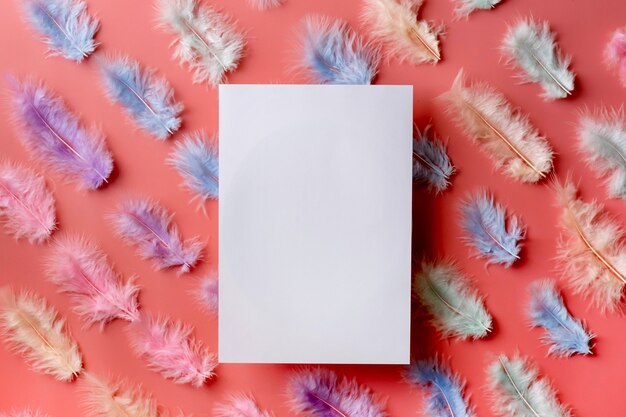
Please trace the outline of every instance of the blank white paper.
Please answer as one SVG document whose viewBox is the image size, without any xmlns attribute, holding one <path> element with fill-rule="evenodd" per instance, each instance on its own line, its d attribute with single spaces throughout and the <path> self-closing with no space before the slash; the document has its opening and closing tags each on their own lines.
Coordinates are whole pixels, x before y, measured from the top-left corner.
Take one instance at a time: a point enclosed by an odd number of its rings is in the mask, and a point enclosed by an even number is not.
<svg viewBox="0 0 626 417">
<path fill-rule="evenodd" d="M 219 85 L 219 144 L 220 148 L 219 237 L 219 362 L 243 363 L 320 363 L 407 364 L 410 352 L 412 152 L 412 86 L 229 85 Z"/>
</svg>

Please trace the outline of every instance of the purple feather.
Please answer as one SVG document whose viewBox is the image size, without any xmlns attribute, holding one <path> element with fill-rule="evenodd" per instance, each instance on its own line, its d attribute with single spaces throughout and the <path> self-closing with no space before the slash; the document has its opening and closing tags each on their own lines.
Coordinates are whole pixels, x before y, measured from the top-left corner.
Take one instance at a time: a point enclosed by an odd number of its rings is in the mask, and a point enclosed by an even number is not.
<svg viewBox="0 0 626 417">
<path fill-rule="evenodd" d="M 326 369 L 316 368 L 314 369 L 306 369 L 295 373 L 291 378 L 289 386 L 289 393 L 292 408 L 295 412 L 305 414 L 314 417 L 382 417 L 386 415 L 383 402 L 366 387 L 359 385 L 355 380 L 339 379 L 335 373 Z"/>
<path fill-rule="evenodd" d="M 41 82 L 29 81 L 22 82 L 11 78 L 9 82 L 12 90 L 12 102 L 15 121 L 22 132 L 21 138 L 23 143 L 33 156 L 50 167 L 67 181 L 72 182 L 85 189 L 96 189 L 106 182 L 113 168 L 112 156 L 106 146 L 102 132 L 94 127 L 85 127 L 74 113 L 70 112 L 61 98 L 45 88 Z"/>
<path fill-rule="evenodd" d="M 183 241 L 176 226 L 171 220 L 172 216 L 156 203 L 148 199 L 131 199 L 123 202 L 110 217 L 115 229 L 119 236 L 137 247 L 140 254 L 143 258 L 153 260 L 158 270 L 174 267 L 178 267 L 181 273 L 190 271 L 201 257 L 202 245 L 196 238 Z"/>
</svg>

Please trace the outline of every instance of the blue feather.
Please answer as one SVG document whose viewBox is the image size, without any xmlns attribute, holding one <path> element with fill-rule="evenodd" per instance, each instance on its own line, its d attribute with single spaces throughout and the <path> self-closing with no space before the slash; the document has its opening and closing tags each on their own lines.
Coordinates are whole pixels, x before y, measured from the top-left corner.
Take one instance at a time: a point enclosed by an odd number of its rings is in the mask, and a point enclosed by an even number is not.
<svg viewBox="0 0 626 417">
<path fill-rule="evenodd" d="M 411 383 L 423 387 L 427 389 L 425 406 L 425 410 L 428 415 L 432 417 L 474 417 L 475 415 L 468 405 L 464 396 L 464 383 L 460 380 L 459 376 L 454 374 L 448 369 L 439 363 L 437 359 L 425 360 L 411 364 L 406 374 L 406 378 Z"/>
<path fill-rule="evenodd" d="M 84 1 L 76 0 L 26 0 L 23 5 L 27 21 L 43 36 L 51 54 L 60 55 L 70 60 L 81 61 L 92 53 L 98 45 L 94 38 L 99 26 L 99 21 L 87 13 L 87 6 Z"/>
<path fill-rule="evenodd" d="M 303 67 L 310 72 L 311 76 L 316 82 L 326 84 L 370 84 L 376 75 L 379 58 L 378 50 L 363 42 L 360 38 L 345 22 L 338 20 L 334 21 L 321 17 L 307 17 L 305 21 L 305 29 L 303 37 Z"/>
<path fill-rule="evenodd" d="M 102 61 L 101 70 L 106 92 L 111 100 L 121 105 L 135 122 L 135 123 L 161 140 L 164 140 L 180 128 L 181 122 L 179 115 L 183 108 L 182 104 L 174 100 L 174 91 L 165 79 L 157 77 L 151 69 L 142 70 L 137 62 L 126 57 L 116 57 Z"/>
<path fill-rule="evenodd" d="M 413 180 L 425 184 L 431 189 L 438 193 L 444 191 L 450 184 L 450 177 L 454 174 L 455 170 L 447 153 L 444 144 L 437 140 L 429 140 L 428 135 L 428 128 L 422 133 L 418 132 L 418 137 L 413 140 L 413 154 L 414 158 L 413 171 Z"/>
<path fill-rule="evenodd" d="M 549 353 L 561 356 L 570 356 L 574 354 L 591 355 L 590 342 L 592 337 L 585 329 L 580 320 L 573 318 L 565 306 L 562 298 L 551 280 L 544 280 L 532 284 L 530 288 L 531 297 L 529 307 L 529 313 L 532 325 L 536 327 L 543 327 L 547 332 L 541 339 L 550 345 Z"/>
<path fill-rule="evenodd" d="M 171 157 L 168 161 L 184 178 L 184 185 L 199 196 L 203 200 L 218 198 L 218 179 L 219 171 L 218 152 L 216 146 L 210 141 L 206 137 L 201 131 L 190 135 L 186 135 L 182 142 L 178 143 Z"/>
<path fill-rule="evenodd" d="M 508 220 L 508 228 L 505 209 L 500 205 L 495 203 L 492 197 L 485 192 L 480 192 L 469 197 L 462 205 L 463 223 L 467 243 L 475 248 L 480 256 L 488 259 L 487 263 L 497 263 L 508 267 L 520 258 L 519 254 L 521 249 L 520 241 L 524 236 L 524 230 L 516 216 L 510 216 Z"/>
</svg>

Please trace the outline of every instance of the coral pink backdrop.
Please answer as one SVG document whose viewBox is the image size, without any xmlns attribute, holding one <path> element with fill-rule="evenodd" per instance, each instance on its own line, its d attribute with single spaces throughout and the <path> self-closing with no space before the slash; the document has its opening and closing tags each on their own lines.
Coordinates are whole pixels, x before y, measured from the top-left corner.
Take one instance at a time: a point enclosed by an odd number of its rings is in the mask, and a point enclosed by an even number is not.
<svg viewBox="0 0 626 417">
<path fill-rule="evenodd" d="M 556 277 L 554 260 L 558 213 L 549 185 L 521 185 L 493 171 L 491 163 L 450 121 L 434 98 L 447 89 L 461 66 L 470 77 L 486 80 L 525 110 L 557 151 L 556 172 L 561 179 L 571 172 L 585 199 L 606 199 L 605 189 L 577 151 L 574 125 L 580 108 L 604 105 L 621 106 L 625 90 L 602 64 L 602 49 L 612 31 L 626 23 L 626 3 L 622 0 L 585 1 L 567 0 L 505 0 L 492 11 L 477 12 L 467 20 L 454 21 L 451 0 L 429 0 L 422 9 L 422 18 L 445 23 L 447 33 L 442 42 L 443 61 L 436 65 L 413 66 L 392 61 L 382 65 L 377 84 L 414 84 L 414 111 L 417 127 L 432 123 L 435 131 L 448 142 L 450 155 L 458 169 L 451 190 L 436 198 L 416 187 L 414 194 L 414 256 L 454 256 L 464 271 L 474 277 L 496 321 L 495 334 L 483 341 L 451 343 L 439 339 L 416 304 L 413 322 L 412 353 L 417 359 L 437 353 L 450 358 L 453 369 L 468 379 L 467 389 L 478 416 L 493 416 L 485 391 L 485 365 L 495 354 L 519 352 L 532 357 L 577 416 L 619 416 L 626 410 L 626 320 L 617 313 L 604 317 L 566 289 L 563 294 L 573 315 L 584 318 L 590 330 L 596 334 L 594 356 L 563 359 L 545 357 L 548 349 L 539 342 L 540 330 L 529 330 L 525 311 L 528 284 L 541 277 Z M 105 99 L 93 59 L 79 65 L 61 58 L 45 58 L 45 47 L 23 22 L 16 1 L 6 1 L 0 14 L 0 72 L 41 77 L 88 121 L 97 121 L 103 128 L 117 165 L 111 185 L 99 191 L 82 193 L 60 182 L 54 174 L 45 174 L 55 192 L 61 232 L 82 233 L 102 246 L 122 274 L 139 276 L 142 308 L 154 312 L 161 312 L 194 324 L 197 336 L 213 350 L 217 345 L 217 319 L 203 313 L 190 296 L 200 277 L 217 269 L 217 203 L 208 203 L 206 216 L 189 201 L 193 196 L 180 188 L 181 177 L 163 162 L 173 148 L 173 142 L 160 142 L 132 126 L 121 109 Z M 176 385 L 152 372 L 129 350 L 123 322 L 115 321 L 102 332 L 97 328 L 83 329 L 66 296 L 57 294 L 54 286 L 44 279 L 42 261 L 50 247 L 30 245 L 0 233 L 0 283 L 37 290 L 65 315 L 85 357 L 86 368 L 98 374 L 128 377 L 129 382 L 142 384 L 164 407 L 201 416 L 211 415 L 213 404 L 238 391 L 253 393 L 261 405 L 281 416 L 291 415 L 283 394 L 291 365 L 219 365 L 217 378 L 201 389 Z M 171 59 L 170 35 L 155 29 L 153 1 L 89 0 L 89 7 L 101 20 L 99 53 L 121 51 L 165 75 L 186 107 L 183 116 L 184 128 L 171 139 L 201 128 L 217 134 L 217 89 L 192 84 L 190 73 Z M 365 36 L 368 32 L 359 22 L 360 0 L 287 0 L 284 7 L 266 12 L 253 11 L 245 0 L 209 0 L 237 18 L 239 27 L 247 31 L 247 52 L 239 70 L 229 76 L 230 83 L 304 83 L 307 79 L 291 69 L 297 55 L 296 32 L 305 14 L 320 14 L 344 18 Z M 203 263 L 191 274 L 178 278 L 174 272 L 154 272 L 151 263 L 141 259 L 114 235 L 102 217 L 124 196 L 137 193 L 154 197 L 172 211 L 186 238 L 198 234 L 208 243 Z M 508 24 L 528 15 L 549 21 L 564 51 L 572 55 L 572 68 L 577 74 L 576 93 L 570 98 L 549 103 L 542 101 L 538 85 L 519 85 L 497 51 Z M 487 186 L 501 203 L 522 217 L 529 229 L 521 263 L 508 270 L 497 266 L 486 269 L 482 260 L 472 259 L 459 237 L 458 204 L 467 192 Z M 0 410 L 31 405 L 54 416 L 73 417 L 83 416 L 76 387 L 30 371 L 21 359 L 0 345 Z M 399 366 L 333 366 L 339 373 L 353 376 L 387 398 L 390 416 L 422 416 L 422 394 L 401 382 Z M 19 142 L 4 99 L 0 111 L 0 156 L 36 166 Z M 626 226 L 625 202 L 607 201 L 607 209 Z"/>
</svg>

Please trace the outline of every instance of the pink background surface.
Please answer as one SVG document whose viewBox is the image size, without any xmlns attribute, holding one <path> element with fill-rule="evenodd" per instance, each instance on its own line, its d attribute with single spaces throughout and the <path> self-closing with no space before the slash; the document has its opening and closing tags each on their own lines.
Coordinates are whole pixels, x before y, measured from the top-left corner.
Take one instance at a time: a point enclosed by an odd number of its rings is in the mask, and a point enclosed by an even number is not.
<svg viewBox="0 0 626 417">
<path fill-rule="evenodd" d="M 549 139 L 557 153 L 556 172 L 561 179 L 569 173 L 579 182 L 583 198 L 606 200 L 605 188 L 576 151 L 574 126 L 579 108 L 622 104 L 624 90 L 601 63 L 601 51 L 611 31 L 625 23 L 626 5 L 623 0 L 584 1 L 568 0 L 505 0 L 492 11 L 473 14 L 468 21 L 453 21 L 453 2 L 430 0 L 422 11 L 423 18 L 445 23 L 447 35 L 442 41 L 443 61 L 435 66 L 413 66 L 392 60 L 381 67 L 377 84 L 414 84 L 415 123 L 421 128 L 431 121 L 436 132 L 449 143 L 449 153 L 459 171 L 450 190 L 436 198 L 416 187 L 414 195 L 414 257 L 451 255 L 475 279 L 496 321 L 495 334 L 484 341 L 453 343 L 440 340 L 427 322 L 422 310 L 415 305 L 412 351 L 416 359 L 438 352 L 451 360 L 452 367 L 468 380 L 467 388 L 479 416 L 493 416 L 484 388 L 486 363 L 499 352 L 528 354 L 559 391 L 561 400 L 571 406 L 575 416 L 619 416 L 626 408 L 625 375 L 626 321 L 618 314 L 603 316 L 587 307 L 585 300 L 565 289 L 565 301 L 574 314 L 584 318 L 590 330 L 596 334 L 595 356 L 566 359 L 549 358 L 539 340 L 541 330 L 529 330 L 525 311 L 528 284 L 541 277 L 556 277 L 554 260 L 558 216 L 552 191 L 548 185 L 522 185 L 494 172 L 490 161 L 453 125 L 434 98 L 447 89 L 461 66 L 469 76 L 486 80 L 529 113 L 532 121 Z M 41 77 L 87 120 L 100 122 L 115 158 L 116 169 L 112 183 L 102 191 L 79 193 L 52 174 L 45 175 L 56 193 L 60 232 L 82 233 L 102 246 L 123 276 L 138 275 L 141 288 L 141 304 L 146 311 L 165 313 L 195 325 L 197 337 L 214 350 L 217 345 L 217 322 L 191 301 L 190 291 L 197 287 L 199 277 L 217 268 L 217 203 L 207 203 L 207 217 L 197 211 L 190 194 L 179 188 L 180 176 L 164 163 L 174 143 L 161 143 L 133 127 L 121 110 L 104 97 L 93 61 L 79 65 L 60 58 L 45 58 L 45 47 L 21 21 L 16 1 L 6 1 L 0 14 L 0 72 Z M 47 245 L 33 246 L 0 233 L 0 283 L 36 290 L 65 314 L 84 355 L 87 370 L 98 374 L 128 377 L 129 382 L 142 384 L 166 408 L 210 416 L 213 404 L 235 391 L 253 392 L 260 404 L 281 416 L 290 415 L 283 393 L 291 365 L 219 365 L 217 379 L 200 389 L 173 384 L 147 369 L 129 350 L 122 321 L 113 322 L 102 334 L 97 328 L 85 330 L 71 309 L 68 297 L 59 295 L 43 275 L 42 260 L 49 250 Z M 98 53 L 121 51 L 168 77 L 185 108 L 181 133 L 203 128 L 214 135 L 217 131 L 217 89 L 192 84 L 189 72 L 171 59 L 170 36 L 155 29 L 152 1 L 90 1 L 88 6 L 101 18 Z M 296 31 L 305 15 L 314 13 L 345 18 L 363 34 L 368 33 L 359 22 L 360 0 L 287 0 L 285 7 L 267 12 L 254 11 L 244 0 L 211 0 L 238 19 L 238 26 L 248 32 L 247 54 L 239 70 L 229 76 L 230 83 L 301 83 L 307 80 L 291 69 L 297 55 Z M 123 197 L 135 193 L 155 197 L 173 212 L 184 236 L 200 235 L 207 243 L 204 262 L 192 274 L 178 278 L 174 272 L 153 272 L 151 263 L 140 259 L 116 238 L 102 217 Z M 573 57 L 572 68 L 577 74 L 576 93 L 570 99 L 549 103 L 541 101 L 538 85 L 519 85 L 513 77 L 514 71 L 502 64 L 498 48 L 508 23 L 532 14 L 536 19 L 548 19 L 563 49 Z M 467 192 L 487 186 L 501 203 L 522 217 L 529 229 L 521 263 L 508 270 L 496 266 L 486 270 L 482 260 L 472 259 L 459 237 L 458 204 Z M 0 346 L 0 410 L 30 405 L 56 416 L 83 416 L 75 385 L 62 383 L 30 371 L 21 359 Z M 391 416 L 422 415 L 422 393 L 402 383 L 398 366 L 333 366 L 338 372 L 354 377 L 388 399 L 388 411 Z M 4 101 L 0 109 L 0 155 L 35 166 L 19 142 Z M 607 209 L 626 225 L 623 201 L 606 201 Z"/>
</svg>

